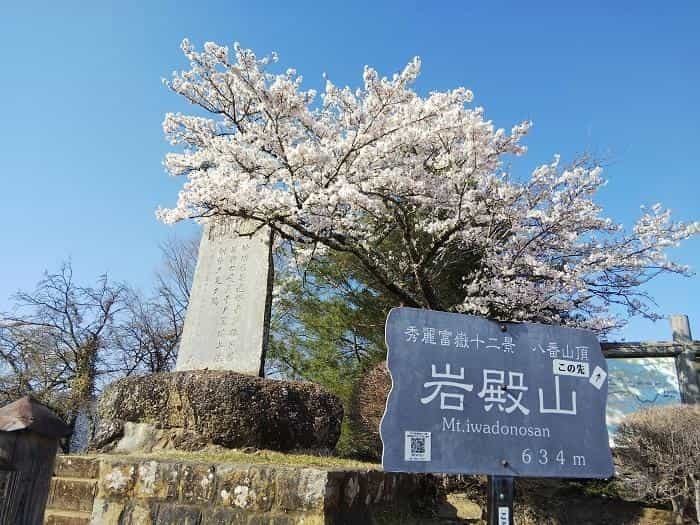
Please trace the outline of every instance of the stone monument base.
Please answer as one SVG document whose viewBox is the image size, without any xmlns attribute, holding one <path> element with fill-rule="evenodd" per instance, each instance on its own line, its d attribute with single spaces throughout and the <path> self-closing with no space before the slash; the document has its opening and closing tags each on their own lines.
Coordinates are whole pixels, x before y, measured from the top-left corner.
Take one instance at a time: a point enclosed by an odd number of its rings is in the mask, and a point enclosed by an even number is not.
<svg viewBox="0 0 700 525">
<path fill-rule="evenodd" d="M 259 378 L 228 371 L 196 370 L 124 378 L 109 385 L 101 397 L 98 406 L 99 426 L 90 448 L 102 451 L 136 452 L 172 448 L 186 450 L 196 450 L 213 445 L 229 448 L 251 447 L 280 451 L 303 450 L 322 452 L 333 450 L 339 437 L 343 413 L 341 401 L 335 396 L 315 384 Z"/>
</svg>

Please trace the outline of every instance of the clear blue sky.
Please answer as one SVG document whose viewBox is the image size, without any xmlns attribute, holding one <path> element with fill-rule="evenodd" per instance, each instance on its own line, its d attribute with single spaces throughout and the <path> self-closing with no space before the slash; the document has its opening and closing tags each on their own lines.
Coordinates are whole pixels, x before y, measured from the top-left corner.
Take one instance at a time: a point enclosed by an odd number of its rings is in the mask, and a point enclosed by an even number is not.
<svg viewBox="0 0 700 525">
<path fill-rule="evenodd" d="M 159 259 L 158 244 L 175 232 L 185 236 L 193 226 L 166 227 L 154 219 L 156 206 L 173 204 L 182 181 L 167 178 L 160 162 L 168 149 L 160 125 L 165 111 L 188 111 L 188 107 L 161 85 L 161 78 L 187 66 L 178 46 L 184 36 L 198 45 L 210 40 L 228 44 L 237 41 L 261 54 L 277 50 L 284 67 L 295 67 L 304 75 L 306 87 L 321 87 L 324 71 L 337 84 L 358 85 L 364 63 L 388 75 L 400 69 L 416 54 L 423 58 L 423 74 L 416 89 L 422 92 L 466 85 L 496 124 L 507 128 L 524 118 L 536 124 L 527 141 L 531 153 L 515 166 L 521 173 L 561 152 L 565 159 L 585 149 L 608 159 L 606 175 L 610 182 L 598 199 L 612 217 L 630 226 L 641 205 L 662 201 L 681 220 L 700 220 L 698 189 L 700 141 L 700 3 L 694 0 L 663 3 L 639 1 L 533 2 L 497 1 L 401 2 L 241 2 L 233 1 L 167 2 L 124 0 L 106 2 L 3 0 L 0 6 L 0 311 L 10 306 L 9 296 L 20 288 L 32 288 L 45 269 L 56 270 L 63 259 L 71 258 L 79 281 L 89 281 L 102 273 L 147 288 Z M 648 288 L 664 313 L 689 313 L 696 338 L 700 338 L 700 277 L 663 279 Z M 628 340 L 669 338 L 667 323 L 633 322 L 624 335 Z M 678 259 L 700 270 L 700 238 L 673 252 Z"/>
</svg>

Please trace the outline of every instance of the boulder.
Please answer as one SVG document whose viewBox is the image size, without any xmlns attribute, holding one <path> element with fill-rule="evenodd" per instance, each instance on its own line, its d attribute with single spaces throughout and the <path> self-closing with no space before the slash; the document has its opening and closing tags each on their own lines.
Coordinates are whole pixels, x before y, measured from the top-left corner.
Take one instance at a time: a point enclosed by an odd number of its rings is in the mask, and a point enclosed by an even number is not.
<svg viewBox="0 0 700 525">
<path fill-rule="evenodd" d="M 328 451 L 333 449 L 339 437 L 343 413 L 341 400 L 316 384 L 268 379 L 245 375 L 230 371 L 196 370 L 124 378 L 109 385 L 101 397 L 98 405 L 99 425 L 91 448 L 103 451 L 114 449 L 131 452 L 139 450 L 148 451 L 157 448 L 199 449 L 212 445 L 233 448 L 251 447 L 282 451 L 298 450 Z"/>
</svg>

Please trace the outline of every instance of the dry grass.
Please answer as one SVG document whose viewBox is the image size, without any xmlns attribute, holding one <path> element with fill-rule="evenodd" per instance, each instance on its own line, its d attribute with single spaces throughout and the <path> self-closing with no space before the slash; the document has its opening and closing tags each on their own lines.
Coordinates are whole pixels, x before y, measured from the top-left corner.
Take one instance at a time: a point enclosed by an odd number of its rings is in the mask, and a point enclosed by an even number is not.
<svg viewBox="0 0 700 525">
<path fill-rule="evenodd" d="M 267 450 L 235 449 L 226 449 L 216 447 L 193 452 L 189 452 L 174 450 L 161 450 L 148 453 L 130 454 L 104 454 L 103 456 L 113 459 L 117 456 L 130 459 L 148 459 L 170 461 L 209 463 L 227 463 L 269 465 L 299 467 L 310 467 L 329 470 L 339 469 L 350 470 L 377 470 L 381 468 L 379 464 L 339 458 L 334 456 L 326 456 L 298 453 L 285 453 Z"/>
</svg>

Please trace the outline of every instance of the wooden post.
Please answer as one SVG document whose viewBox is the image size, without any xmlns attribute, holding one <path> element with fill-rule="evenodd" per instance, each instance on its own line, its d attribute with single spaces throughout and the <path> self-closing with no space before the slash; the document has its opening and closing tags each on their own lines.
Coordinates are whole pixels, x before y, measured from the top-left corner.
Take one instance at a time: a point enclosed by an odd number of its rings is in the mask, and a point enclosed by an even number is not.
<svg viewBox="0 0 700 525">
<path fill-rule="evenodd" d="M 698 375 L 694 363 L 694 352 L 690 346 L 686 346 L 675 358 L 676 367 L 682 404 L 693 404 L 700 403 L 700 385 L 698 381 Z M 670 321 L 672 330 L 673 342 L 692 344 L 692 338 L 689 321 L 687 315 L 670 315 Z"/>
<path fill-rule="evenodd" d="M 54 462 L 60 438 L 70 434 L 70 428 L 45 406 L 30 397 L 25 397 L 0 408 L 0 473 L 3 478 L 0 482 L 0 487 L 3 496 L 0 500 L 0 525 L 41 525 L 50 488 Z"/>
<path fill-rule="evenodd" d="M 513 525 L 514 478 L 511 476 L 488 476 L 487 513 L 487 521 L 488 525 Z"/>
<path fill-rule="evenodd" d="M 2 457 L 0 457 L 0 525 L 7 525 L 12 523 L 16 515 L 16 509 L 18 501 L 16 494 L 19 476 L 17 472 L 12 469 L 10 465 L 4 462 Z M 2 449 L 2 435 L 0 435 L 0 449 Z"/>
</svg>

